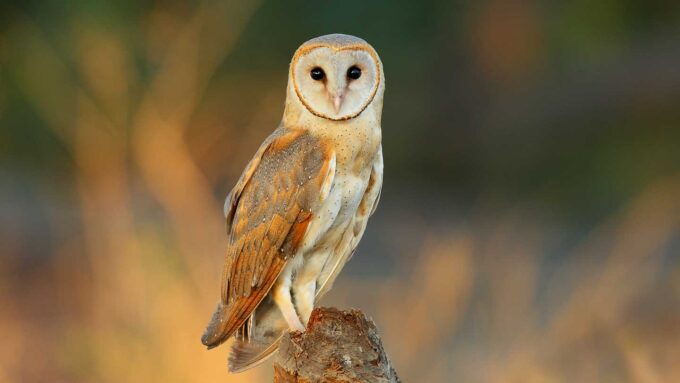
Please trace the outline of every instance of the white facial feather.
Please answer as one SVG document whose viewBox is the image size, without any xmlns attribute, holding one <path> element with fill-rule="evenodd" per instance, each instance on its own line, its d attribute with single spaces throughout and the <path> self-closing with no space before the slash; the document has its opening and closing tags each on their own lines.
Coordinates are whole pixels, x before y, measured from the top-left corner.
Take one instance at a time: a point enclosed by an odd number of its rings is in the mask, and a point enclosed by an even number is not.
<svg viewBox="0 0 680 383">
<path fill-rule="evenodd" d="M 303 45 L 296 53 L 291 64 L 291 82 L 296 96 L 304 107 L 311 113 L 319 117 L 330 120 L 339 121 L 351 119 L 359 115 L 373 102 L 376 95 L 381 90 L 382 74 L 382 67 L 379 59 L 373 48 L 362 40 L 343 35 L 335 35 L 341 43 L 331 39 L 326 40 L 313 40 Z M 317 77 L 313 75 L 317 70 Z M 353 77 L 351 71 L 355 73 Z"/>
</svg>

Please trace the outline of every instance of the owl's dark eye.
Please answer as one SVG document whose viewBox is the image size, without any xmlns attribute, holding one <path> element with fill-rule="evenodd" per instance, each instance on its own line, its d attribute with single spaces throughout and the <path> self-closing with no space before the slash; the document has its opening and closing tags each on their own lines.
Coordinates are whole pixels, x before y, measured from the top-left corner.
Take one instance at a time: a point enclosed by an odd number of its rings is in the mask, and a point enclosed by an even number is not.
<svg viewBox="0 0 680 383">
<path fill-rule="evenodd" d="M 350 67 L 347 73 L 347 77 L 351 79 L 355 80 L 361 77 L 361 71 L 358 67 L 354 66 Z"/>
<path fill-rule="evenodd" d="M 325 77 L 325 73 L 324 72 L 321 68 L 317 67 L 316 67 L 311 70 L 310 75 L 312 79 L 317 81 L 321 80 Z"/>
</svg>

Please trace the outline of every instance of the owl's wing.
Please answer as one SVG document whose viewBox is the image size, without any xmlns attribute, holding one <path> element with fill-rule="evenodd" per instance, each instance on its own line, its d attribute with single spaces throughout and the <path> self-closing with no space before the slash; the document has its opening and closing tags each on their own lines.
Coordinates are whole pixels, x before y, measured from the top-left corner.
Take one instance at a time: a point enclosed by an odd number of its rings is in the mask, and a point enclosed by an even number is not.
<svg viewBox="0 0 680 383">
<path fill-rule="evenodd" d="M 307 228 L 318 208 L 326 197 L 334 174 L 334 156 L 333 150 L 303 131 L 279 128 L 262 146 L 231 193 L 225 209 L 229 239 L 223 272 L 221 300 L 202 338 L 202 343 L 211 349 L 225 341 L 244 323 L 270 290 L 289 258 L 295 255 L 304 241 Z"/>
</svg>

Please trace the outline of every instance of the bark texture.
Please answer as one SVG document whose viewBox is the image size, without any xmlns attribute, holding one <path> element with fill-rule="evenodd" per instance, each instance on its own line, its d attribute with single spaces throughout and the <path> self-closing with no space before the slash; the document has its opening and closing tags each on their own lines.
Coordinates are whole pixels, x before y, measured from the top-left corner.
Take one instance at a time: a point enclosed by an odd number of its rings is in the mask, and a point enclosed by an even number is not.
<svg viewBox="0 0 680 383">
<path fill-rule="evenodd" d="M 274 383 L 354 383 L 363 382 L 396 383 L 400 382 L 383 348 L 374 323 L 358 310 L 343 311 L 333 308 L 318 308 L 313 311 L 305 333 L 295 332 L 284 335 L 281 341 L 277 358 L 274 364 L 275 373 Z"/>
</svg>

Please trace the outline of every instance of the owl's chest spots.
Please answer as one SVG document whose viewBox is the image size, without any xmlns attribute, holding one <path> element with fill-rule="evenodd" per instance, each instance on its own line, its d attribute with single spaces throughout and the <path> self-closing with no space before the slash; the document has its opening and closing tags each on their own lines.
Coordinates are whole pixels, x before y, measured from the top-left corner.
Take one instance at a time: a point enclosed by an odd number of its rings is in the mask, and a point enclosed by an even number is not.
<svg viewBox="0 0 680 383">
<path fill-rule="evenodd" d="M 380 137 L 379 130 L 367 126 L 357 125 L 348 126 L 344 125 L 318 132 L 320 140 L 331 149 L 335 156 L 335 170 L 328 194 L 319 207 L 305 237 L 306 242 L 303 251 L 325 247 L 332 247 L 345 230 L 354 217 L 363 197 L 367 187 L 372 167 L 372 161 L 379 146 Z"/>
<path fill-rule="evenodd" d="M 366 189 L 370 173 L 370 168 L 357 173 L 348 168 L 347 164 L 343 164 L 337 168 L 328 196 L 317 210 L 307 233 L 303 252 L 307 250 L 318 249 L 325 247 L 332 248 L 337 240 L 346 229 L 348 225 L 355 215 Z"/>
<path fill-rule="evenodd" d="M 333 186 L 330 192 L 329 197 L 325 204 L 327 209 L 337 212 L 335 221 L 335 225 L 346 222 L 349 218 L 353 217 L 360 203 L 366 188 L 368 179 L 367 175 L 362 172 L 358 174 L 351 172 L 340 172 L 339 170 L 336 174 Z"/>
</svg>

